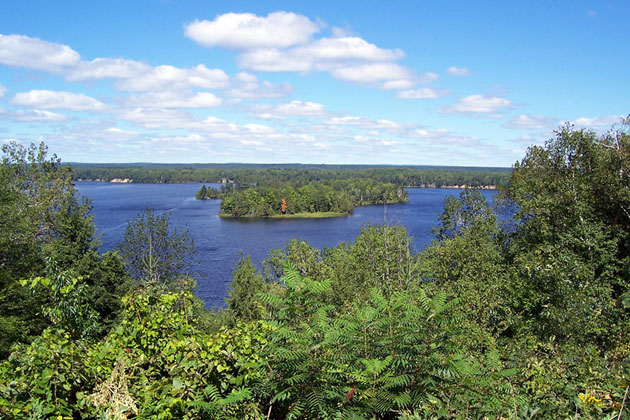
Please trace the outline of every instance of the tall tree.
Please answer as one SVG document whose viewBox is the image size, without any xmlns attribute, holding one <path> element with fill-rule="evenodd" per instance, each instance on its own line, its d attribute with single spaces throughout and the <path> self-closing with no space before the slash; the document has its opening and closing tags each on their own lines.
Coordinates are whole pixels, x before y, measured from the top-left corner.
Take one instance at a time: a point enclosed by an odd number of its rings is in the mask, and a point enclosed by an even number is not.
<svg viewBox="0 0 630 420">
<path fill-rule="evenodd" d="M 512 289 L 516 292 L 517 311 L 526 314 L 530 320 L 530 326 L 539 334 L 575 339 L 579 341 L 628 339 L 625 333 L 630 312 L 623 304 L 630 290 L 630 178 L 630 122 L 627 118 L 620 129 L 599 137 L 593 131 L 577 130 L 568 125 L 557 131 L 555 136 L 544 145 L 531 147 L 522 161 L 516 164 L 506 196 L 516 205 L 517 211 L 515 217 L 519 223 L 513 235 L 512 246 L 512 260 L 518 275 Z"/>
<path fill-rule="evenodd" d="M 194 258 L 194 245 L 187 230 L 178 232 L 176 228 L 171 228 L 169 223 L 170 213 L 164 213 L 156 216 L 153 210 L 148 209 L 143 213 L 139 214 L 135 219 L 129 222 L 122 241 L 119 246 L 121 255 L 125 261 L 128 272 L 139 282 L 146 282 L 150 281 L 162 286 L 168 286 L 184 276 L 190 274 L 195 263 Z"/>
<path fill-rule="evenodd" d="M 43 143 L 26 147 L 16 143 L 3 144 L 0 171 L 0 355 L 6 355 L 9 347 L 14 341 L 28 341 L 46 325 L 46 320 L 38 310 L 44 297 L 32 295 L 18 284 L 18 280 L 44 274 L 46 257 L 54 257 L 61 269 L 66 269 L 87 252 L 95 248 L 93 240 L 94 229 L 88 213 L 90 207 L 88 201 L 78 199 L 72 179 L 72 169 L 67 165 L 63 165 L 56 155 L 48 156 L 47 146 Z"/>
</svg>

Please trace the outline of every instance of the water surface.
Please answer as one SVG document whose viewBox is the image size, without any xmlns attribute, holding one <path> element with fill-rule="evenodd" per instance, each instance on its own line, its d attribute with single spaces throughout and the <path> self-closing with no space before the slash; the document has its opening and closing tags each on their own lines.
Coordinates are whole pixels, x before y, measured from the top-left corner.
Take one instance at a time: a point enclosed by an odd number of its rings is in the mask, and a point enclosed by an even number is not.
<svg viewBox="0 0 630 420">
<path fill-rule="evenodd" d="M 458 196 L 461 190 L 453 189 L 408 189 L 410 202 L 403 204 L 368 206 L 355 209 L 352 215 L 340 218 L 308 219 L 242 220 L 218 218 L 220 200 L 197 200 L 193 197 L 202 184 L 121 184 L 90 182 L 78 182 L 77 187 L 78 191 L 92 200 L 94 221 L 97 230 L 101 235 L 101 252 L 114 249 L 121 240 L 128 222 L 146 209 L 151 207 L 157 214 L 171 212 L 170 224 L 178 229 L 188 229 L 193 240 L 200 264 L 196 277 L 198 284 L 196 292 L 205 302 L 208 307 L 223 306 L 232 273 L 241 255 L 250 255 L 253 262 L 259 265 L 272 248 L 284 247 L 287 241 L 294 237 L 303 239 L 313 246 L 321 249 L 334 246 L 343 241 L 353 241 L 364 224 L 399 224 L 405 227 L 413 239 L 413 246 L 416 251 L 422 250 L 433 238 L 430 233 L 431 227 L 435 226 L 445 198 L 450 195 Z M 493 191 L 481 191 L 490 201 Z"/>
</svg>

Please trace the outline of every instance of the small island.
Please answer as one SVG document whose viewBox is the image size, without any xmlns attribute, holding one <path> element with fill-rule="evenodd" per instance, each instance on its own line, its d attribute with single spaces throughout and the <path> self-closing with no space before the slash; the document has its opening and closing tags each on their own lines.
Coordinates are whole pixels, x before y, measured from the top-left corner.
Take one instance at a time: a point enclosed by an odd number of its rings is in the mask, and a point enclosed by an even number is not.
<svg viewBox="0 0 630 420">
<path fill-rule="evenodd" d="M 357 178 L 331 181 L 312 181 L 307 183 L 289 182 L 240 186 L 233 184 L 216 189 L 204 186 L 194 195 L 198 199 L 222 199 L 219 216 L 237 218 L 320 218 L 341 217 L 349 215 L 356 207 L 368 205 L 406 203 L 409 199 L 408 194 L 402 186 L 366 179 Z"/>
</svg>

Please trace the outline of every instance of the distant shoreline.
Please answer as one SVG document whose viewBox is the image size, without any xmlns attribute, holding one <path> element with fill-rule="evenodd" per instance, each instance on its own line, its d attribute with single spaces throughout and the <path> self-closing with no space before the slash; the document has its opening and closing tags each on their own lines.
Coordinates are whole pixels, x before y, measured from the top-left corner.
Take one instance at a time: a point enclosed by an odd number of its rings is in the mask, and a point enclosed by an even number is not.
<svg viewBox="0 0 630 420">
<path fill-rule="evenodd" d="M 498 190 L 498 185 L 469 186 L 464 184 L 458 185 L 443 185 L 437 186 L 434 184 L 425 184 L 423 185 L 412 185 L 414 186 L 406 185 L 402 187 L 404 188 L 420 189 L 422 188 L 463 189 L 469 188 L 473 189 L 492 190 Z M 91 182 L 114 183 L 138 183 L 133 181 L 133 179 L 126 178 L 124 179 L 116 178 L 108 181 L 100 179 L 78 179 L 74 182 Z M 217 184 L 224 184 L 220 182 L 195 182 L 143 182 L 142 184 Z"/>
</svg>

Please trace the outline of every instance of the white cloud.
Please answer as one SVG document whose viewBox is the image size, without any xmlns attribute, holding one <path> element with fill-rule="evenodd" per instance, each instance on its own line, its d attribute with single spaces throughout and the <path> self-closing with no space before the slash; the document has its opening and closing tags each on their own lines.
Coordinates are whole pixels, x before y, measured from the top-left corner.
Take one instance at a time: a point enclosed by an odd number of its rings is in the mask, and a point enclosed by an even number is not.
<svg viewBox="0 0 630 420">
<path fill-rule="evenodd" d="M 557 126 L 559 122 L 559 120 L 553 117 L 549 117 L 537 115 L 520 114 L 504 125 L 506 127 L 514 129 L 535 130 L 546 130 L 551 129 Z"/>
<path fill-rule="evenodd" d="M 284 83 L 274 84 L 267 81 L 260 82 L 256 76 L 250 73 L 245 72 L 241 72 L 232 78 L 232 83 L 234 87 L 226 92 L 226 95 L 236 98 L 243 99 L 274 98 L 282 97 L 292 93 L 293 89 L 288 83 Z"/>
<path fill-rule="evenodd" d="M 80 61 L 80 55 L 75 51 L 66 45 L 44 41 L 40 39 L 21 35 L 0 35 L 0 63 L 8 66 L 21 67 L 50 71 L 51 72 L 60 72 L 69 67 L 75 66 Z"/>
<path fill-rule="evenodd" d="M 579 127 L 590 128 L 609 128 L 616 124 L 620 123 L 620 122 L 623 117 L 622 115 L 608 115 L 610 116 L 590 117 L 583 117 L 577 118 L 574 122 L 575 125 Z"/>
<path fill-rule="evenodd" d="M 381 89 L 386 90 L 397 90 L 408 89 L 412 88 L 415 84 L 412 80 L 406 79 L 401 79 L 397 80 L 390 80 L 384 83 L 381 87 Z"/>
<path fill-rule="evenodd" d="M 240 67 L 253 71 L 268 72 L 308 72 L 313 70 L 314 65 L 312 57 L 308 58 L 304 58 L 293 51 L 285 51 L 277 49 L 260 49 L 248 51 L 240 55 L 237 59 Z"/>
<path fill-rule="evenodd" d="M 197 20 L 185 26 L 185 35 L 202 46 L 209 47 L 220 47 L 232 49 L 252 49 L 256 48 L 285 47 L 308 42 L 312 35 L 321 29 L 321 25 L 314 22 L 304 16 L 288 12 L 281 11 L 268 14 L 265 18 L 249 13 L 228 13 L 218 16 L 212 21 L 205 20 L 199 21 Z"/>
<path fill-rule="evenodd" d="M 425 73 L 419 77 L 418 81 L 422 83 L 430 83 L 436 80 L 440 77 L 438 74 L 431 72 L 427 72 Z"/>
<path fill-rule="evenodd" d="M 0 86 L 0 98 L 4 97 L 4 96 L 8 90 L 5 86 L 1 85 Z"/>
<path fill-rule="evenodd" d="M 404 127 L 399 123 L 385 119 L 375 120 L 361 116 L 345 116 L 341 117 L 334 117 L 327 120 L 326 124 L 337 126 L 350 126 L 368 130 L 381 130 L 396 131 Z"/>
<path fill-rule="evenodd" d="M 173 108 L 212 108 L 220 106 L 222 102 L 220 98 L 209 92 L 182 92 L 163 91 L 159 92 L 152 92 L 140 95 L 132 95 L 128 101 L 131 106 L 138 107 Z"/>
<path fill-rule="evenodd" d="M 312 71 L 329 71 L 358 62 L 383 62 L 392 61 L 404 57 L 404 52 L 397 50 L 382 49 L 357 37 L 346 37 L 342 38 L 322 38 L 311 43 L 283 50 L 275 48 L 259 49 L 246 51 L 237 58 L 241 67 L 256 71 L 266 71 L 270 72 L 287 71 L 307 72 Z"/>
<path fill-rule="evenodd" d="M 461 98 L 453 105 L 442 110 L 444 112 L 467 113 L 480 113 L 495 114 L 503 108 L 511 106 L 511 102 L 504 98 L 493 96 L 491 97 L 477 94 Z"/>
<path fill-rule="evenodd" d="M 20 110 L 13 112 L 4 113 L 0 113 L 0 118 L 14 121 L 25 122 L 58 122 L 67 120 L 67 117 L 65 115 L 53 112 L 42 110 L 32 109 L 34 110 Z"/>
<path fill-rule="evenodd" d="M 452 66 L 447 69 L 447 73 L 450 75 L 455 76 L 466 76 L 470 75 L 470 72 L 465 68 L 460 68 Z"/>
<path fill-rule="evenodd" d="M 297 72 L 306 73 L 314 71 L 329 72 L 333 77 L 350 82 L 361 84 L 376 85 L 385 90 L 408 89 L 414 86 L 416 82 L 424 80 L 428 82 L 435 80 L 438 76 L 432 72 L 419 77 L 409 70 L 397 64 L 396 60 L 403 58 L 405 54 L 401 49 L 384 49 L 355 36 L 338 36 L 322 38 L 288 48 L 262 48 L 248 49 L 238 56 L 237 60 L 240 67 L 253 71 L 266 72 Z"/>
<path fill-rule="evenodd" d="M 127 139 L 137 137 L 141 134 L 138 131 L 128 130 L 121 129 L 116 127 L 110 127 L 106 129 L 105 128 L 105 132 L 109 134 L 110 136 L 118 138 L 123 138 Z"/>
<path fill-rule="evenodd" d="M 325 114 L 325 110 L 323 105 L 321 104 L 308 101 L 296 101 L 298 100 L 285 104 L 281 104 L 276 107 L 276 111 L 282 114 L 287 115 L 310 116 L 321 116 Z"/>
<path fill-rule="evenodd" d="M 374 63 L 351 66 L 336 69 L 332 71 L 333 77 L 343 80 L 363 84 L 372 84 L 382 82 L 381 86 L 385 86 L 386 83 L 391 80 L 409 80 L 413 79 L 413 74 L 407 69 L 395 63 L 387 62 L 385 63 Z"/>
<path fill-rule="evenodd" d="M 467 136 L 459 135 L 449 130 L 441 128 L 425 128 L 413 123 L 405 123 L 386 120 L 375 120 L 361 116 L 344 116 L 331 118 L 325 123 L 334 126 L 343 126 L 355 128 L 352 132 L 358 130 L 364 130 L 360 135 L 352 134 L 352 140 L 362 143 L 373 142 L 381 142 L 385 132 L 389 136 L 396 137 L 398 142 L 406 141 L 410 147 L 418 146 L 418 142 L 441 146 L 446 145 L 460 145 L 468 146 L 481 144 L 480 139 Z"/>
<path fill-rule="evenodd" d="M 209 69 L 205 65 L 201 64 L 191 68 L 179 68 L 168 65 L 164 65 L 158 66 L 145 73 L 140 74 L 121 80 L 116 84 L 119 89 L 127 91 L 152 91 L 168 89 L 176 90 L 186 88 L 222 89 L 229 87 L 229 77 L 223 70 L 217 69 Z"/>
<path fill-rule="evenodd" d="M 16 105 L 47 109 L 63 109 L 77 111 L 87 111 L 100 110 L 105 108 L 105 104 L 82 93 L 78 94 L 64 91 L 35 90 L 17 93 L 14 97 L 11 102 Z"/>
<path fill-rule="evenodd" d="M 119 58 L 97 58 L 91 61 L 82 61 L 68 73 L 67 78 L 70 81 L 78 81 L 109 78 L 113 78 L 122 79 L 136 77 L 151 71 L 151 67 L 144 63 L 136 61 Z"/>
<path fill-rule="evenodd" d="M 308 101 L 300 101 L 296 100 L 289 103 L 281 104 L 274 107 L 266 105 L 257 105 L 253 107 L 253 113 L 256 117 L 264 119 L 273 119 L 280 120 L 285 119 L 290 116 L 319 117 L 323 117 L 329 114 L 325 109 L 324 105 Z"/>
<path fill-rule="evenodd" d="M 398 92 L 395 96 L 401 99 L 433 99 L 445 96 L 450 94 L 450 91 L 446 90 L 438 91 L 434 89 L 424 87 L 426 88 L 422 88 L 414 90 L 407 90 Z"/>
<path fill-rule="evenodd" d="M 145 108 L 139 107 L 124 112 L 119 115 L 120 120 L 121 119 L 149 129 L 189 129 L 195 126 L 193 117 L 189 114 L 178 110 L 163 108 Z"/>
<path fill-rule="evenodd" d="M 391 61 L 405 57 L 404 51 L 398 49 L 392 50 L 380 48 L 358 37 L 343 37 L 341 38 L 323 38 L 315 41 L 310 44 L 295 48 L 294 51 L 303 56 L 312 56 L 316 62 L 323 61 L 355 60 L 374 61 Z"/>
</svg>

